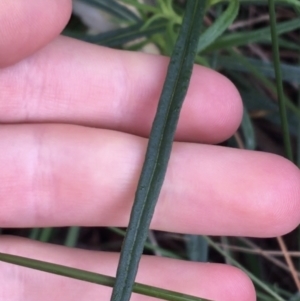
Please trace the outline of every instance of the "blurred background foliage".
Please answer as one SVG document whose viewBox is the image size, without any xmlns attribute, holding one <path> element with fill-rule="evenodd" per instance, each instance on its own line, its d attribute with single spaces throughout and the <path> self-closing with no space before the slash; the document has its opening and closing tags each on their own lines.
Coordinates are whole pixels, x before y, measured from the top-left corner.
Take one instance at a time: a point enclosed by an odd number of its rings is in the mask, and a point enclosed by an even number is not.
<svg viewBox="0 0 300 301">
<path fill-rule="evenodd" d="M 221 144 L 233 147 L 263 151 L 284 155 L 283 138 L 281 129 L 272 57 L 272 49 L 267 1 L 239 0 L 239 10 L 236 18 L 230 19 L 229 10 L 235 9 L 232 1 L 211 0 L 205 19 L 205 29 L 217 24 L 213 39 L 208 38 L 200 43 L 196 62 L 221 72 L 232 80 L 241 94 L 244 105 L 243 121 L 237 132 L 230 139 Z M 176 258 L 188 259 L 194 261 L 213 261 L 237 265 L 251 274 L 257 288 L 258 300 L 300 300 L 300 284 L 299 280 L 300 262 L 300 233 L 298 229 L 282 238 L 258 239 L 235 237 L 216 237 L 210 238 L 203 236 L 185 235 L 155 231 L 150 231 L 148 241 L 145 247 L 145 253 Z M 92 43 L 120 49 L 148 52 L 154 54 L 170 55 L 177 36 L 183 13 L 185 0 L 142 0 L 73 0 L 74 5 L 72 17 L 63 34 Z M 300 165 L 300 26 L 300 1 L 296 0 L 276 1 L 277 26 L 279 37 L 281 65 L 291 141 L 295 164 Z M 8 230 L 2 232 L 26 236 L 42 241 L 87 249 L 111 251 L 119 251 L 125 230 L 114 228 L 87 228 L 71 227 L 60 228 Z M 227 12 L 226 22 L 218 23 Z"/>
</svg>

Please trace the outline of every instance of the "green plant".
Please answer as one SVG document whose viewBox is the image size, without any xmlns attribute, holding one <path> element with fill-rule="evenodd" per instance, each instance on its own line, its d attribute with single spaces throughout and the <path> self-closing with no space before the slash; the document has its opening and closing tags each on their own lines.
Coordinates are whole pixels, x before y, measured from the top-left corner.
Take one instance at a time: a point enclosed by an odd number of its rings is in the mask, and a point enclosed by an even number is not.
<svg viewBox="0 0 300 301">
<path fill-rule="evenodd" d="M 266 5 L 266 1 L 232 1 L 224 7 L 223 1 L 211 1 L 207 7 L 213 11 L 216 20 L 211 26 L 206 28 L 200 38 L 196 59 L 198 63 L 217 68 L 223 68 L 225 72 L 239 87 L 245 101 L 245 114 L 239 135 L 243 135 L 245 148 L 254 149 L 260 144 L 255 136 L 253 114 L 256 110 L 265 114 L 262 119 L 269 121 L 277 130 L 280 122 L 277 106 L 272 100 L 276 93 L 275 86 L 272 81 L 274 75 L 271 61 L 261 61 L 254 57 L 247 57 L 247 44 L 252 43 L 261 43 L 267 50 L 271 43 L 270 27 L 265 24 L 249 31 L 230 32 L 226 31 L 236 18 L 241 4 L 242 10 L 253 4 Z M 123 1 L 134 6 L 139 10 L 139 16 L 129 12 L 127 8 L 114 2 L 115 6 L 107 6 L 107 1 L 85 1 L 112 14 L 129 26 L 110 32 L 92 36 L 83 32 L 66 31 L 67 34 L 90 42 L 129 49 L 140 49 L 148 43 L 152 42 L 157 46 L 162 54 L 171 54 L 176 39 L 184 8 L 179 2 L 165 1 L 159 2 L 157 6 L 146 5 L 134 0 Z M 267 300 L 271 298 L 278 300 L 284 300 L 293 297 L 291 292 L 280 290 L 275 290 L 257 277 L 259 271 L 253 270 L 249 271 L 238 263 L 229 252 L 225 252 L 217 246 L 215 242 L 205 237 L 191 236 L 189 246 L 196 245 L 198 249 L 202 248 L 207 252 L 209 246 L 213 247 L 233 264 L 238 265 L 248 273 L 256 283 L 260 300 Z M 286 153 L 291 159 L 291 149 L 289 139 L 289 135 L 297 134 L 297 129 L 300 110 L 291 98 L 295 90 L 291 89 L 290 95 L 283 95 L 279 73 L 279 53 L 276 53 L 277 81 L 281 103 L 281 111 Z M 61 267 L 1 254 L 0 259 L 29 266 L 79 279 L 83 279 L 98 283 L 113 284 L 113 278 L 106 278 L 90 273 L 73 269 L 65 269 Z M 300 83 L 300 69 L 287 63 L 282 63 L 281 68 L 286 71 L 283 75 L 283 80 L 292 86 L 296 77 L 296 84 Z M 300 27 L 299 16 L 289 20 L 280 21 L 276 28 L 280 34 L 292 32 Z M 299 45 L 291 37 L 284 35 L 278 42 L 280 46 L 294 52 L 299 51 Z M 144 230 L 137 254 L 136 261 L 138 262 L 146 236 L 151 216 L 154 206 L 153 202 Z M 281 5 L 285 5 L 297 13 L 300 7 L 299 1 L 275 1 Z M 171 301 L 189 297 L 156 290 L 160 299 L 167 294 Z M 268 2 L 271 10 L 273 35 L 276 41 L 274 6 L 273 0 Z M 136 291 L 150 292 L 151 288 L 135 285 Z M 235 135 L 228 143 L 236 146 L 239 141 Z M 173 137 L 174 127 L 166 137 L 170 139 L 168 148 Z M 125 44 L 136 40 L 136 39 L 144 36 L 144 40 L 131 44 Z M 285 117 L 285 102 L 288 107 L 288 121 Z M 133 281 L 136 271 L 136 266 L 132 271 L 131 281 Z M 165 154 L 163 159 L 166 168 L 168 154 Z M 256 84 L 256 90 L 250 85 L 248 79 Z M 162 184 L 164 170 L 159 179 L 157 183 Z M 145 191 L 146 184 L 141 184 L 140 191 Z M 275 41 L 273 45 L 275 54 L 278 48 Z M 241 72 L 248 77 L 243 78 L 236 73 Z M 175 110 L 178 115 L 180 105 L 176 105 Z M 77 236 L 78 232 L 73 228 L 73 235 Z M 156 199 L 159 192 L 159 186 L 156 190 Z M 126 292 L 127 298 L 130 294 L 131 289 Z M 248 256 L 247 260 L 257 260 Z M 49 234 L 49 229 L 43 234 Z M 132 256 L 131 250 L 127 255 Z M 293 71 L 294 76 L 290 77 Z"/>
</svg>

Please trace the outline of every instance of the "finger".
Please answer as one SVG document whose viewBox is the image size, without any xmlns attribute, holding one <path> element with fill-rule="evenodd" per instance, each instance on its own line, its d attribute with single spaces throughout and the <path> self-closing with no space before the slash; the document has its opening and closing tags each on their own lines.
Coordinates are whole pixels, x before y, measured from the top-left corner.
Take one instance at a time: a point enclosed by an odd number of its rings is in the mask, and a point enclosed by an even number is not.
<svg viewBox="0 0 300 301">
<path fill-rule="evenodd" d="M 0 180 L 2 184 L 0 190 L 0 227 L 31 227 L 76 225 L 87 226 L 127 226 L 129 216 L 146 149 L 146 139 L 118 132 L 63 125 L 16 125 L 0 127 L 0 171 Z M 298 168 L 288 161 L 278 156 L 264 153 L 238 150 L 214 146 L 183 143 L 175 143 L 173 149 L 166 177 L 152 222 L 152 228 L 160 230 L 196 234 L 254 236 L 275 236 L 289 231 L 298 225 L 300 217 L 299 188 L 300 177 Z"/>
<path fill-rule="evenodd" d="M 0 36 L 1 43 L 0 52 L 0 67 L 8 66 L 30 55 L 45 45 L 60 33 L 65 26 L 70 16 L 71 8 L 71 0 L 46 0 L 42 1 L 36 0 L 30 0 L 26 1 L 20 0 L 15 0 L 13 1 L 1 1 L 0 6 L 0 23 L 1 21 Z"/>
<path fill-rule="evenodd" d="M 136 281 L 145 284 L 210 299 L 217 301 L 235 300 L 254 301 L 255 297 L 254 287 L 248 277 L 240 271 L 233 267 L 217 264 L 210 264 L 182 261 L 150 256 L 143 256 L 140 265 Z M 2 285 L 0 289 L 0 296 L 4 300 L 16 301 L 26 296 L 27 300 L 33 301 L 38 300 L 66 300 L 109 300 L 111 293 L 111 288 L 101 286 L 46 273 L 32 270 L 0 262 L 0 277 Z M 24 239 L 18 239 L 10 237 L 5 237 L 0 240 L 0 252 L 7 252 L 11 254 L 32 258 L 64 265 L 112 276 L 115 275 L 119 254 L 111 253 L 95 252 L 71 249 L 58 246 L 34 242 Z M 152 300 L 152 298 L 133 293 L 131 301 L 141 301 Z"/>
<path fill-rule="evenodd" d="M 57 122 L 77 124 L 116 130 L 143 136 L 148 136 L 153 120 L 167 69 L 168 59 L 163 57 L 115 50 L 92 45 L 66 38 L 59 38 L 45 49 L 17 65 L 0 72 L 0 122 Z M 176 138 L 183 141 L 219 142 L 229 137 L 238 128 L 242 115 L 242 106 L 240 97 L 236 89 L 229 80 L 216 72 L 200 66 L 195 66 L 193 75 L 187 97 L 182 110 Z"/>
</svg>

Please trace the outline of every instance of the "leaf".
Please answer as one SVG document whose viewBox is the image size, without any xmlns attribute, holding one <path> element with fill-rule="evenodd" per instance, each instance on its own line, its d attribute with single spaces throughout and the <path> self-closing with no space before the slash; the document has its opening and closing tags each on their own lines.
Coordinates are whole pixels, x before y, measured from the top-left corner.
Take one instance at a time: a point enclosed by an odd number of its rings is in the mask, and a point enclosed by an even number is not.
<svg viewBox="0 0 300 301">
<path fill-rule="evenodd" d="M 124 240 L 117 272 L 116 282 L 113 291 L 111 300 L 116 301 L 128 301 L 130 298 L 139 263 L 147 236 L 149 227 L 154 210 L 163 182 L 167 168 L 180 111 L 188 88 L 194 61 L 203 18 L 206 5 L 206 1 L 200 1 L 188 0 L 183 22 L 169 65 L 167 75 L 152 128 L 142 171 L 138 185 L 133 206 L 131 213 L 128 229 Z"/>
<path fill-rule="evenodd" d="M 49 242 L 50 239 L 52 235 L 54 229 L 50 227 L 48 228 L 44 228 L 42 229 L 39 237 L 39 241 L 44 242 Z"/>
<path fill-rule="evenodd" d="M 253 76 L 257 79 L 266 87 L 275 94 L 276 92 L 276 88 L 270 80 L 269 80 L 255 68 L 255 67 L 248 63 L 247 59 L 231 50 L 228 51 L 232 54 L 232 55 L 236 57 L 236 59 L 246 66 Z M 284 98 L 288 108 L 294 112 L 299 118 L 300 116 L 300 111 L 298 107 L 285 95 L 284 94 Z"/>
<path fill-rule="evenodd" d="M 258 89 L 253 87 L 253 86 L 247 77 L 242 76 L 236 72 L 232 72 L 228 71 L 227 73 L 237 86 L 242 97 L 245 108 L 248 112 L 252 112 L 259 111 L 264 112 L 265 116 L 261 117 L 267 120 L 271 123 L 276 127 L 280 127 L 280 121 L 279 110 L 278 106 L 270 97 L 264 90 Z M 298 132 L 298 124 L 299 116 L 289 109 L 287 111 L 289 127 L 290 134 L 296 136 Z"/>
<path fill-rule="evenodd" d="M 208 47 L 205 51 L 210 51 L 222 49 L 230 47 L 245 45 L 252 43 L 268 40 L 269 41 L 271 40 L 270 27 L 268 26 L 258 30 L 254 30 L 250 32 L 245 32 L 233 33 L 225 35 L 220 38 Z M 295 19 L 279 23 L 278 22 L 277 29 L 277 34 L 281 34 L 300 28 L 300 18 L 295 18 Z"/>
<path fill-rule="evenodd" d="M 208 245 L 207 240 L 202 237 L 204 236 L 196 235 L 186 235 L 185 234 L 187 251 L 190 261 L 203 262 L 207 262 L 208 258 Z"/>
<path fill-rule="evenodd" d="M 230 70 L 239 71 L 249 73 L 249 68 L 234 56 L 224 55 L 219 55 L 217 61 L 216 69 L 220 68 L 224 68 Z M 260 73 L 269 78 L 275 79 L 275 74 L 273 64 L 269 62 L 265 62 L 258 59 L 244 57 L 244 61 L 245 59 L 252 67 L 257 69 Z M 287 82 L 294 83 L 300 83 L 300 66 L 287 64 L 285 63 L 281 63 L 282 75 L 283 80 Z"/>
<path fill-rule="evenodd" d="M 229 4 L 228 8 L 225 11 L 222 15 L 218 17 L 214 23 L 204 31 L 199 40 L 198 45 L 197 52 L 201 52 L 217 39 L 233 22 L 235 19 L 238 13 L 239 9 L 239 0 L 232 0 Z"/>
<path fill-rule="evenodd" d="M 139 22 L 129 26 L 125 28 L 122 28 L 95 35 L 79 34 L 65 31 L 64 35 L 81 40 L 95 44 L 111 47 L 120 47 L 126 43 L 130 42 L 142 37 L 147 37 L 153 34 L 165 31 L 167 23 L 167 20 L 161 20 L 152 23 L 149 27 L 143 29 L 143 24 L 145 23 Z"/>
<path fill-rule="evenodd" d="M 64 245 L 68 247 L 75 247 L 78 241 L 78 239 L 80 232 L 80 227 L 76 226 L 75 226 L 68 228 L 67 236 L 65 240 L 65 241 Z"/>
<path fill-rule="evenodd" d="M 159 251 L 163 257 L 166 257 L 178 259 L 185 259 L 185 257 L 180 256 L 174 252 L 168 250 L 158 246 L 154 246 L 153 244 L 145 242 L 145 249 L 153 251 Z M 119 229 L 121 228 L 112 227 L 107 228 L 109 229 L 115 233 L 116 233 L 124 237 L 126 233 L 126 231 Z"/>
<path fill-rule="evenodd" d="M 90 5 L 107 12 L 108 13 L 117 18 L 127 21 L 139 21 L 140 19 L 139 17 L 125 6 L 118 3 L 117 1 L 113 0 L 81 0 L 79 1 L 84 2 Z"/>
<path fill-rule="evenodd" d="M 277 28 L 276 21 L 275 5 L 274 0 L 269 0 L 269 11 L 271 27 L 272 44 L 272 48 L 274 60 L 274 66 L 276 77 L 276 81 L 278 100 L 280 111 L 281 122 L 283 134 L 284 145 L 286 157 L 290 160 L 293 161 L 292 149 L 291 144 L 287 116 L 286 109 L 286 105 L 284 95 L 282 79 L 280 63 L 280 58 L 278 42 L 278 32 Z"/>
<path fill-rule="evenodd" d="M 266 2 L 269 0 L 239 0 L 241 4 L 245 5 L 245 4 L 249 5 L 266 6 L 267 6 L 268 3 Z M 275 0 L 276 4 L 279 4 L 287 6 L 293 6 L 300 7 L 300 3 L 299 0 Z M 226 1 L 230 1 L 232 0 L 228 0 Z"/>
<path fill-rule="evenodd" d="M 65 266 L 51 263 L 8 254 L 0 253 L 0 261 L 10 263 L 29 268 L 46 272 L 67 277 L 80 280 L 111 287 L 114 285 L 115 278 L 108 276 L 103 275 L 96 273 Z M 211 300 L 196 297 L 163 289 L 146 285 L 135 283 L 132 290 L 136 293 L 165 300 L 174 301 L 209 301 Z"/>
<path fill-rule="evenodd" d="M 243 132 L 245 145 L 246 149 L 253 150 L 257 149 L 256 148 L 256 139 L 254 129 L 249 115 L 246 108 L 244 106 L 242 122 L 241 124 L 241 128 Z"/>
</svg>

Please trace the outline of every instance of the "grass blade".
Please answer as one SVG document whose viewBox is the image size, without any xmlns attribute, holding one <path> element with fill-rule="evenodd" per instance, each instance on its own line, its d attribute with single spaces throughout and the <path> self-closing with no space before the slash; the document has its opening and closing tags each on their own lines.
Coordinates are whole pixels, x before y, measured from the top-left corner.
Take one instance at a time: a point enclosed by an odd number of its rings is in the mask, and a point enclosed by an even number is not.
<svg viewBox="0 0 300 301">
<path fill-rule="evenodd" d="M 256 144 L 256 140 L 255 133 L 251 119 L 246 108 L 244 106 L 242 122 L 241 124 L 241 128 L 243 132 L 244 138 L 245 148 L 251 150 L 255 150 L 257 145 Z"/>
<path fill-rule="evenodd" d="M 31 230 L 28 238 L 32 240 L 38 240 L 38 237 L 40 232 L 40 228 L 35 228 L 31 229 Z"/>
<path fill-rule="evenodd" d="M 268 0 L 239 0 L 241 4 L 253 5 L 262 6 L 266 6 Z M 300 3 L 299 0 L 275 0 L 276 4 L 278 4 L 288 6 L 293 6 L 300 7 Z M 227 0 L 227 2 L 231 1 L 232 0 Z"/>
<path fill-rule="evenodd" d="M 147 242 L 145 242 L 145 249 L 153 251 L 158 251 L 160 252 L 162 256 L 171 258 L 180 259 L 187 259 L 184 257 L 180 256 L 174 252 L 167 250 L 163 248 L 154 246 L 151 244 Z M 119 228 L 113 227 L 109 227 L 108 229 L 115 233 L 120 235 L 124 237 L 126 233 L 126 231 L 122 230 Z"/>
<path fill-rule="evenodd" d="M 113 16 L 119 19 L 127 21 L 139 21 L 140 19 L 139 17 L 125 6 L 118 3 L 117 1 L 113 0 L 81 0 L 81 2 L 84 2 L 90 5 L 107 12 Z"/>
<path fill-rule="evenodd" d="M 129 224 L 124 241 L 117 271 L 116 282 L 113 291 L 111 300 L 116 301 L 126 301 L 130 299 L 132 288 L 138 268 L 138 266 L 147 236 L 150 223 L 154 210 L 162 185 L 167 168 L 180 111 L 189 83 L 194 61 L 203 18 L 206 5 L 206 1 L 200 1 L 188 0 L 186 10 L 179 36 L 174 49 L 169 66 L 167 76 L 159 103 L 156 115 L 153 123 L 144 164 L 136 193 Z"/>
<path fill-rule="evenodd" d="M 148 28 L 144 28 L 142 21 L 124 28 L 113 30 L 95 35 L 81 34 L 65 31 L 64 35 L 68 36 L 88 42 L 105 46 L 112 47 L 119 47 L 126 43 L 130 42 L 142 37 L 147 37 L 153 34 L 165 31 L 166 30 L 167 20 L 161 20 L 152 23 Z"/>
<path fill-rule="evenodd" d="M 80 232 L 80 227 L 76 226 L 75 226 L 68 228 L 67 236 L 65 240 L 65 241 L 64 245 L 68 247 L 75 247 L 78 241 L 78 239 Z"/>
<path fill-rule="evenodd" d="M 229 49 L 228 51 L 249 70 L 251 74 L 273 93 L 275 94 L 276 92 L 276 88 L 272 81 L 268 80 L 264 75 L 259 72 L 255 66 L 248 62 L 248 60 L 243 57 L 243 56 L 236 53 L 232 50 Z M 300 118 L 300 111 L 297 106 L 293 103 L 291 99 L 285 95 L 284 94 L 284 99 L 286 104 L 288 108 Z"/>
<path fill-rule="evenodd" d="M 208 260 L 208 244 L 206 239 L 199 235 L 185 235 L 187 252 L 190 261 L 203 262 L 207 262 Z"/>
<path fill-rule="evenodd" d="M 247 73 L 249 72 L 249 68 L 239 60 L 238 61 L 236 57 L 227 55 L 219 55 L 218 57 L 217 64 L 216 68 L 224 68 L 230 70 L 243 72 Z M 257 69 L 261 74 L 269 78 L 275 78 L 274 67 L 272 63 L 253 58 L 245 58 L 244 56 L 244 61 L 247 61 L 248 65 L 250 65 Z M 281 63 L 282 79 L 284 81 L 292 83 L 300 83 L 300 66 L 285 63 Z M 213 56 L 210 56 L 210 61 L 213 61 Z"/>
<path fill-rule="evenodd" d="M 56 264 L 41 261 L 8 254 L 0 253 L 0 261 L 19 265 L 25 267 L 71 278 L 80 280 L 111 287 L 114 286 L 115 278 L 108 276 L 102 275 L 97 273 L 91 272 Z M 175 292 L 154 287 L 146 285 L 135 283 L 132 290 L 136 293 L 149 296 L 171 301 L 209 301 L 209 300 Z"/>
<path fill-rule="evenodd" d="M 285 102 L 282 82 L 282 78 L 280 64 L 280 59 L 278 43 L 278 36 L 277 32 L 275 7 L 274 0 L 269 0 L 269 9 L 271 28 L 272 44 L 272 48 L 274 60 L 274 66 L 276 77 L 276 81 L 278 100 L 279 104 L 281 121 L 283 134 L 284 145 L 285 151 L 287 158 L 293 161 L 291 145 L 287 119 Z"/>
<path fill-rule="evenodd" d="M 204 31 L 199 40 L 198 45 L 197 52 L 200 52 L 206 48 L 212 43 L 232 24 L 236 17 L 238 13 L 239 9 L 239 0 L 232 0 L 229 4 L 228 8 L 227 8 L 223 14 L 219 16 L 213 24 Z"/>
<path fill-rule="evenodd" d="M 39 237 L 39 241 L 44 242 L 49 242 L 50 239 L 53 233 L 53 228 L 49 227 L 48 228 L 44 228 L 42 229 Z"/>
<path fill-rule="evenodd" d="M 233 33 L 225 35 L 220 38 L 215 42 L 205 49 L 206 51 L 210 51 L 223 49 L 231 47 L 245 45 L 262 41 L 271 40 L 270 32 L 270 28 L 268 25 L 267 27 L 249 32 L 243 32 Z M 287 21 L 282 22 L 277 25 L 277 34 L 281 34 L 300 28 L 300 18 L 295 18 L 295 19 Z"/>
</svg>

